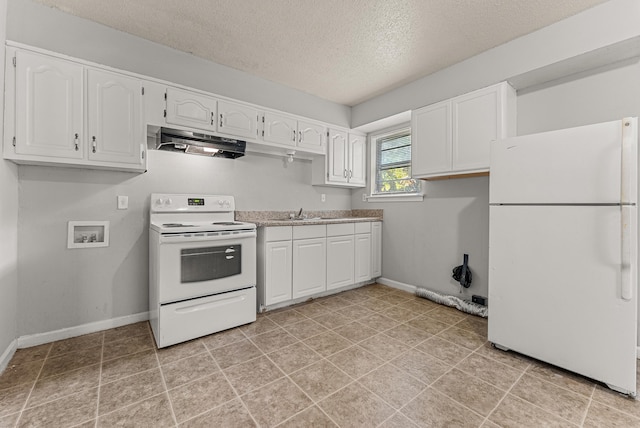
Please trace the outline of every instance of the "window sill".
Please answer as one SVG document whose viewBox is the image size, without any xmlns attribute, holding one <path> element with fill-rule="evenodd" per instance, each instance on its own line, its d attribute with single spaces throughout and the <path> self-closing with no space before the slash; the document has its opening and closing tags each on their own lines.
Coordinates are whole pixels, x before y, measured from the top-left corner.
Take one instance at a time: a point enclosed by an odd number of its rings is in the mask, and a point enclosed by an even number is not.
<svg viewBox="0 0 640 428">
<path fill-rule="evenodd" d="M 418 202 L 423 201 L 425 194 L 419 193 L 417 194 L 400 194 L 378 195 L 372 195 L 365 197 L 368 202 Z"/>
</svg>

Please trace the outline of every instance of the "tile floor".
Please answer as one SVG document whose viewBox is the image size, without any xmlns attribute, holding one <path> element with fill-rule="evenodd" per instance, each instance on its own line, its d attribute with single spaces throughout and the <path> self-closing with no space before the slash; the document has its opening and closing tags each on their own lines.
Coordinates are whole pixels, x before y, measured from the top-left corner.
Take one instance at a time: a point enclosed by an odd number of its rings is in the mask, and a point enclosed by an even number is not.
<svg viewBox="0 0 640 428">
<path fill-rule="evenodd" d="M 585 379 L 515 354 L 494 350 L 486 341 L 487 321 L 378 284 L 261 315 L 255 323 L 157 351 L 147 322 L 140 323 L 17 351 L 8 368 L 0 377 L 0 427 L 27 426 L 62 427 L 66 426 L 231 427 L 271 426 L 286 427 L 543 427 L 640 427 L 640 401 L 627 399 Z"/>
</svg>

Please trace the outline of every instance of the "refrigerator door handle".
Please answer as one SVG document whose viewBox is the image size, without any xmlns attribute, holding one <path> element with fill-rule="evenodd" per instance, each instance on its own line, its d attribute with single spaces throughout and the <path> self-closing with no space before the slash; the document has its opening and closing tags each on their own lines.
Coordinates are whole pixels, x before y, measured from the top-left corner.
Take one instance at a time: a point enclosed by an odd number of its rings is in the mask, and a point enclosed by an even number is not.
<svg viewBox="0 0 640 428">
<path fill-rule="evenodd" d="M 636 203 L 637 185 L 637 168 L 638 162 L 637 145 L 638 141 L 637 126 L 637 118 L 633 118 L 629 117 L 622 120 L 621 164 L 620 175 L 620 204 Z"/>
<path fill-rule="evenodd" d="M 633 298 L 633 285 L 634 273 L 633 261 L 631 260 L 632 250 L 632 245 L 631 238 L 635 231 L 634 223 L 631 214 L 636 211 L 630 206 L 622 206 L 621 208 L 621 296 L 622 300 L 629 301 Z"/>
</svg>

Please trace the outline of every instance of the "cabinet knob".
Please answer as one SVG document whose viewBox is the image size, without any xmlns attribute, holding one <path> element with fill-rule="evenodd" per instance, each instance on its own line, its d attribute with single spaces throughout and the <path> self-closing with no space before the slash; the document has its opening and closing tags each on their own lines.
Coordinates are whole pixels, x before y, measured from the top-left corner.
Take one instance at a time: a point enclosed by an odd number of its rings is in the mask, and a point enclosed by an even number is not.
<svg viewBox="0 0 640 428">
<path fill-rule="evenodd" d="M 79 146 L 78 141 L 79 137 L 78 133 L 75 133 L 75 151 L 78 151 L 79 150 Z"/>
<path fill-rule="evenodd" d="M 223 115 L 224 114 L 220 113 L 220 125 L 219 125 L 222 129 L 223 125 Z"/>
<path fill-rule="evenodd" d="M 94 136 L 92 136 L 92 152 L 95 153 L 96 153 L 96 148 L 97 144 L 96 141 L 96 137 Z"/>
<path fill-rule="evenodd" d="M 291 131 L 293 132 L 293 137 L 292 141 L 295 142 L 296 140 L 296 132 L 295 130 Z"/>
<path fill-rule="evenodd" d="M 298 141 L 299 143 L 302 142 L 302 132 L 300 131 L 298 131 Z"/>
</svg>

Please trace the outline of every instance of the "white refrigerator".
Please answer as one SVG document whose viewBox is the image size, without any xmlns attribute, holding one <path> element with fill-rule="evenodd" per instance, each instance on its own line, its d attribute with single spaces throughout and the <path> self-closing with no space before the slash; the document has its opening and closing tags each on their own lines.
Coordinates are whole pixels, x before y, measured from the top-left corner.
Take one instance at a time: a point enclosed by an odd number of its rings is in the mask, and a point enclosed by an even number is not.
<svg viewBox="0 0 640 428">
<path fill-rule="evenodd" d="M 488 339 L 499 348 L 512 350 L 605 383 L 612 389 L 632 396 L 636 395 L 638 224 L 637 202 L 638 198 L 638 142 L 637 117 L 616 121 L 500 140 L 492 144 L 490 175 L 490 226 Z"/>
</svg>

